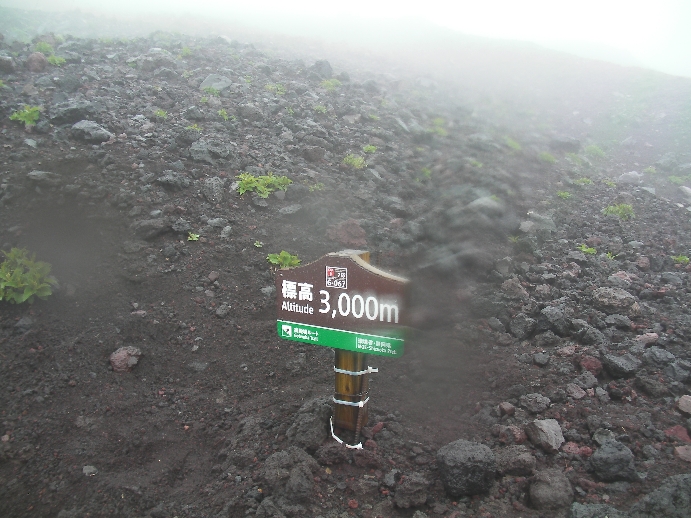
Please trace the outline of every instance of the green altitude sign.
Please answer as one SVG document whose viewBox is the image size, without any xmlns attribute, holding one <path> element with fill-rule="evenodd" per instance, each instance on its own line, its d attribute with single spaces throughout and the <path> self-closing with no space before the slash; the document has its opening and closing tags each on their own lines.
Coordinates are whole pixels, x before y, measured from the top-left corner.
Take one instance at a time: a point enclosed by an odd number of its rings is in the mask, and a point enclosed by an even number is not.
<svg viewBox="0 0 691 518">
<path fill-rule="evenodd" d="M 407 280 L 387 273 L 371 266 L 351 250 L 327 255 L 312 263 L 296 268 L 278 270 L 276 276 L 277 302 L 277 333 L 283 339 L 363 353 L 392 357 L 399 357 L 403 354 L 404 332 L 406 325 L 406 292 Z"/>
</svg>

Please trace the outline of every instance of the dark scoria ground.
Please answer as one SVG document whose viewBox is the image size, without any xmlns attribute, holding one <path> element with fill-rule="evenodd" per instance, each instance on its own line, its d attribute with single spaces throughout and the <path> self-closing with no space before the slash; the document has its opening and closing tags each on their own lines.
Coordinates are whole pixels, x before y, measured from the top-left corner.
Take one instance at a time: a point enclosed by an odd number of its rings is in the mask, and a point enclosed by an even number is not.
<svg viewBox="0 0 691 518">
<path fill-rule="evenodd" d="M 68 64 L 29 71 L 33 45 L 2 43 L 0 186 L 0 245 L 26 247 L 51 264 L 61 286 L 50 299 L 27 306 L 0 305 L 0 512 L 5 516 L 298 517 L 459 516 L 686 516 L 689 511 L 689 480 L 668 477 L 689 473 L 688 416 L 677 409 L 679 398 L 690 392 L 689 272 L 670 257 L 689 254 L 689 201 L 677 183 L 689 183 L 689 81 L 573 59 L 552 70 L 538 55 L 533 79 L 516 76 L 516 98 L 474 91 L 458 77 L 431 78 L 401 69 L 358 72 L 290 59 L 235 42 L 160 34 L 128 41 L 67 39 L 53 44 Z M 327 437 L 328 399 L 333 391 L 332 350 L 282 342 L 275 333 L 275 294 L 265 254 L 286 249 L 308 262 L 343 247 L 369 248 L 378 266 L 412 278 L 414 327 L 403 359 L 372 358 L 371 407 L 365 450 L 352 455 Z M 461 438 L 488 446 L 497 460 L 486 493 L 456 497 L 446 494 L 436 455 L 440 447 Z M 294 182 L 283 196 L 261 200 L 235 193 L 234 177 L 241 172 L 286 174 Z M 566 441 L 554 454 L 525 437 L 524 429 L 536 419 L 556 419 Z M 109 366 L 110 353 L 130 344 L 144 353 L 131 373 L 115 374 Z M 31 133 L 8 117 L 23 104 L 43 106 L 41 119 Z M 368 144 L 378 147 L 361 171 L 342 165 L 342 158 Z M 613 203 L 631 203 L 636 217 L 624 222 L 600 212 Z M 110 134 L 92 138 L 72 128 L 81 120 L 92 121 Z M 218 98 L 199 88 L 211 73 L 221 75 Z M 623 289 L 629 295 L 607 305 L 601 288 Z M 332 74 L 343 83 L 334 93 L 321 86 Z M 601 146 L 606 156 L 595 157 L 589 145 Z M 186 240 L 189 231 L 202 235 L 197 243 Z M 642 177 L 620 177 L 635 169 Z"/>
</svg>

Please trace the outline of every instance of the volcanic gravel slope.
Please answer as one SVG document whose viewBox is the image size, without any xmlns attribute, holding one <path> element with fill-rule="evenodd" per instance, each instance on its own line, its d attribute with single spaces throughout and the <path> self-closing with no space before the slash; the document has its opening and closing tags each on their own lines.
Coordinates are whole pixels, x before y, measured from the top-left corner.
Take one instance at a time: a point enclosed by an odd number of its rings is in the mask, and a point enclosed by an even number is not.
<svg viewBox="0 0 691 518">
<path fill-rule="evenodd" d="M 330 63 L 277 58 L 252 46 L 220 38 L 202 39 L 162 34 L 128 41 L 43 37 L 67 63 L 53 68 L 27 44 L 1 44 L 0 245 L 25 247 L 52 264 L 61 287 L 47 300 L 19 307 L 0 302 L 0 513 L 4 516 L 298 517 L 395 516 L 689 516 L 689 397 L 691 378 L 689 268 L 673 256 L 689 255 L 689 193 L 678 185 L 691 185 L 689 81 L 574 59 L 534 77 L 540 95 L 458 94 L 467 87 L 462 78 L 429 79 L 410 72 L 332 70 Z M 275 292 L 266 254 L 286 250 L 308 262 L 343 248 L 369 249 L 376 265 L 412 279 L 412 327 L 403 359 L 372 358 L 371 405 L 363 451 L 347 451 L 328 437 L 329 400 L 333 390 L 333 351 L 279 340 L 275 330 Z M 241 173 L 286 175 L 293 182 L 285 192 L 265 199 L 236 193 L 236 176 Z M 130 372 L 114 373 L 109 355 L 127 345 L 143 353 Z M 29 132 L 8 117 L 26 105 L 43 107 L 38 124 Z M 448 471 L 447 458 L 459 459 L 461 469 L 480 470 L 473 485 Z M 624 220 L 601 211 L 616 204 L 630 204 L 634 217 Z M 366 159 L 361 170 L 342 162 L 349 153 Z"/>
</svg>

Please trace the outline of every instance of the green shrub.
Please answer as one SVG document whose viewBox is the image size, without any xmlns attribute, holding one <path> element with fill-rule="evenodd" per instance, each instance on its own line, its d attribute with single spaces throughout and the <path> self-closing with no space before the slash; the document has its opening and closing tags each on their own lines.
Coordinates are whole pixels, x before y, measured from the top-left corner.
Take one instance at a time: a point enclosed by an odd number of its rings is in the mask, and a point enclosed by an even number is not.
<svg viewBox="0 0 691 518">
<path fill-rule="evenodd" d="M 581 177 L 583 178 L 576 179 L 573 183 L 580 186 L 591 185 L 593 184 L 593 181 L 589 178 L 585 177 Z"/>
<path fill-rule="evenodd" d="M 508 137 L 505 137 L 505 144 L 510 148 L 515 151 L 519 151 L 523 148 L 522 147 L 519 143 L 510 137 L 506 136 Z"/>
<path fill-rule="evenodd" d="M 285 95 L 286 91 L 285 87 L 281 84 L 275 83 L 277 84 L 268 84 L 265 86 L 265 90 L 266 90 L 277 95 Z"/>
<path fill-rule="evenodd" d="M 180 53 L 179 58 L 186 58 L 192 56 L 193 53 L 191 49 L 190 48 L 185 46 L 186 47 L 183 47 Z"/>
<path fill-rule="evenodd" d="M 614 181 L 610 180 L 603 180 L 603 182 L 606 186 L 611 187 L 616 187 L 616 183 Z"/>
<path fill-rule="evenodd" d="M 671 257 L 677 265 L 678 264 L 685 265 L 689 264 L 690 260 L 688 256 L 682 255 L 678 255 L 676 256 L 671 256 Z"/>
<path fill-rule="evenodd" d="M 64 58 L 53 55 L 47 58 L 48 63 L 54 66 L 60 67 L 66 63 L 66 61 Z"/>
<path fill-rule="evenodd" d="M 293 255 L 283 250 L 277 254 L 267 254 L 267 261 L 271 264 L 279 268 L 283 268 L 296 266 L 300 264 L 301 262 L 297 255 Z"/>
<path fill-rule="evenodd" d="M 629 204 L 615 204 L 617 205 L 612 205 L 605 208 L 601 212 L 605 215 L 610 215 L 617 216 L 621 221 L 626 221 L 634 217 L 634 212 L 632 206 Z"/>
<path fill-rule="evenodd" d="M 57 280 L 50 275 L 51 266 L 47 263 L 35 260 L 35 254 L 30 257 L 26 249 L 11 248 L 10 252 L 2 251 L 6 258 L 0 266 L 0 299 L 18 304 L 25 302 L 33 303 L 34 297 L 44 299 L 52 294 L 52 286 L 57 285 Z"/>
<path fill-rule="evenodd" d="M 595 255 L 597 252 L 597 250 L 584 244 L 580 244 L 579 246 L 578 244 L 578 250 L 579 250 L 585 254 L 591 255 Z"/>
<path fill-rule="evenodd" d="M 218 115 L 222 117 L 224 121 L 228 121 L 229 119 L 229 117 L 227 112 L 225 109 L 221 109 L 218 111 Z"/>
<path fill-rule="evenodd" d="M 557 196 L 564 200 L 568 199 L 572 197 L 571 193 L 570 193 L 566 191 L 558 191 L 557 194 Z"/>
<path fill-rule="evenodd" d="M 43 54 L 47 57 L 52 55 L 54 54 L 54 50 L 52 46 L 48 43 L 43 41 L 39 41 L 35 46 L 35 51 Z"/>
<path fill-rule="evenodd" d="M 205 87 L 203 90 L 203 91 L 212 96 L 213 96 L 217 97 L 220 96 L 220 91 L 217 89 L 213 87 Z"/>
<path fill-rule="evenodd" d="M 269 172 L 268 175 L 256 176 L 249 173 L 242 173 L 236 177 L 239 181 L 237 189 L 238 193 L 242 195 L 247 192 L 255 192 L 260 198 L 267 198 L 273 192 L 277 190 L 286 191 L 288 187 L 293 181 L 285 176 L 274 176 L 272 172 Z"/>
<path fill-rule="evenodd" d="M 655 167 L 653 166 L 648 166 L 642 171 L 645 173 L 652 174 L 656 174 L 657 172 Z"/>
<path fill-rule="evenodd" d="M 373 145 L 367 145 L 362 148 L 364 153 L 368 153 L 369 154 L 374 153 L 377 151 L 377 147 Z"/>
<path fill-rule="evenodd" d="M 10 116 L 10 120 L 24 122 L 26 129 L 36 124 L 39 118 L 42 108 L 39 106 L 34 106 L 24 105 L 24 109 L 16 111 Z"/>
<path fill-rule="evenodd" d="M 672 183 L 677 185 L 681 185 L 689 181 L 691 181 L 691 175 L 683 176 L 677 176 L 673 175 L 668 177 L 668 181 Z"/>
<path fill-rule="evenodd" d="M 362 169 L 366 167 L 366 163 L 363 157 L 356 155 L 352 154 L 348 154 L 343 160 L 343 164 L 352 167 L 356 169 Z"/>
<path fill-rule="evenodd" d="M 341 86 L 343 84 L 337 79 L 329 79 L 321 81 L 321 86 L 325 89 L 330 92 L 333 92 Z"/>
<path fill-rule="evenodd" d="M 538 154 L 538 159 L 542 161 L 550 164 L 554 164 L 556 162 L 556 158 L 554 156 L 547 152 L 542 152 Z"/>
<path fill-rule="evenodd" d="M 314 111 L 321 114 L 325 114 L 327 113 L 327 109 L 326 106 L 322 105 L 317 105 L 313 107 Z"/>
<path fill-rule="evenodd" d="M 199 132 L 203 131 L 202 130 L 198 125 L 198 124 L 195 123 L 186 127 L 185 129 L 192 130 Z"/>
<path fill-rule="evenodd" d="M 584 150 L 586 154 L 587 155 L 592 158 L 601 158 L 605 157 L 605 153 L 599 146 L 595 145 L 588 145 Z"/>
<path fill-rule="evenodd" d="M 157 117 L 162 119 L 166 119 L 168 115 L 167 111 L 166 111 L 162 109 L 157 109 L 154 114 Z"/>
</svg>

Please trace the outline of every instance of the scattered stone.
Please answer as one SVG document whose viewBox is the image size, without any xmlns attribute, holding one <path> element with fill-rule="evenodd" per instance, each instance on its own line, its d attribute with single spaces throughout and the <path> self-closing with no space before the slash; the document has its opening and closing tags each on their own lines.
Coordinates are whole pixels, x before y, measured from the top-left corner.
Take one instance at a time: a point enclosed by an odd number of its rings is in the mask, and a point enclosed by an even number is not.
<svg viewBox="0 0 691 518">
<path fill-rule="evenodd" d="M 519 397 L 519 405 L 524 408 L 530 412 L 535 414 L 540 413 L 549 408 L 551 403 L 550 399 L 538 393 L 533 393 Z"/>
<path fill-rule="evenodd" d="M 565 441 L 559 423 L 554 419 L 547 419 L 543 420 L 535 420 L 525 427 L 525 431 L 531 441 L 534 445 L 538 446 L 548 453 L 556 453 Z"/>
<path fill-rule="evenodd" d="M 593 376 L 597 376 L 601 373 L 602 369 L 602 364 L 600 360 L 591 356 L 586 355 L 582 357 L 579 361 L 581 368 L 592 373 Z"/>
<path fill-rule="evenodd" d="M 108 141 L 114 138 L 114 135 L 95 122 L 87 120 L 83 120 L 73 125 L 71 129 L 74 138 L 90 142 L 100 143 Z"/>
<path fill-rule="evenodd" d="M 535 329 L 537 324 L 536 320 L 529 317 L 523 313 L 519 313 L 510 321 L 510 328 L 511 334 L 515 336 L 517 339 L 522 340 L 529 337 Z"/>
<path fill-rule="evenodd" d="M 642 498 L 639 502 L 633 505 L 629 511 L 630 518 L 645 518 L 654 517 L 677 518 L 686 518 L 691 516 L 691 474 L 682 474 L 669 477 L 664 481 L 658 489 Z"/>
<path fill-rule="evenodd" d="M 630 354 L 628 353 L 622 356 L 617 356 L 613 354 L 607 354 L 603 357 L 605 369 L 615 378 L 628 378 L 633 376 L 641 366 L 642 362 Z"/>
<path fill-rule="evenodd" d="M 583 504 L 575 502 L 571 507 L 570 512 L 570 518 L 629 518 L 628 513 L 622 512 L 611 506 L 604 504 Z"/>
<path fill-rule="evenodd" d="M 458 440 L 442 447 L 437 454 L 437 460 L 441 479 L 448 494 L 453 497 L 479 494 L 488 492 L 494 480 L 496 469 L 496 463 L 494 455 L 490 449 L 485 445 L 464 440 Z"/>
<path fill-rule="evenodd" d="M 118 349 L 110 355 L 110 364 L 115 372 L 130 372 L 134 366 L 136 366 L 142 354 L 141 350 L 132 346 L 126 346 Z"/>
<path fill-rule="evenodd" d="M 577 400 L 584 398 L 586 396 L 586 392 L 582 388 L 577 385 L 573 383 L 566 384 L 566 394 L 570 397 Z"/>
<path fill-rule="evenodd" d="M 500 413 L 501 416 L 506 415 L 510 416 L 514 415 L 515 411 L 515 406 L 508 402 L 503 402 L 498 405 L 498 406 Z"/>
<path fill-rule="evenodd" d="M 34 72 L 41 72 L 45 69 L 48 64 L 47 59 L 45 55 L 39 52 L 33 52 L 27 59 L 25 64 L 29 71 Z"/>
<path fill-rule="evenodd" d="M 83 474 L 89 477 L 91 477 L 97 475 L 99 471 L 98 470 L 95 466 L 91 465 L 85 465 L 82 470 Z"/>
<path fill-rule="evenodd" d="M 600 448 L 594 453 L 590 459 L 591 465 L 597 477 L 601 480 L 608 482 L 621 481 L 638 481 L 639 477 L 635 469 L 634 460 L 634 456 L 630 449 L 620 442 L 613 440 L 609 440 L 604 442 Z"/>
<path fill-rule="evenodd" d="M 687 431 L 682 425 L 676 425 L 664 431 L 666 437 L 687 443 L 691 443 L 691 439 Z"/>
<path fill-rule="evenodd" d="M 573 490 L 569 481 L 560 469 L 548 469 L 537 472 L 529 490 L 530 500 L 533 507 L 539 510 L 550 510 L 557 509 L 569 506 L 573 501 L 574 495 Z"/>
<path fill-rule="evenodd" d="M 314 485 L 313 477 L 319 470 L 319 466 L 315 460 L 303 450 L 294 445 L 285 450 L 274 453 L 267 458 L 260 472 L 260 476 L 275 495 L 282 496 L 291 501 L 307 500 L 311 495 Z"/>
<path fill-rule="evenodd" d="M 426 503 L 428 496 L 428 491 L 429 483 L 421 474 L 413 472 L 407 475 L 402 476 L 397 486 L 394 498 L 394 502 L 397 507 L 402 508 L 418 507 Z"/>
<path fill-rule="evenodd" d="M 674 450 L 674 454 L 681 460 L 691 463 L 691 446 L 687 445 L 680 446 L 676 446 Z"/>
<path fill-rule="evenodd" d="M 592 300 L 595 307 L 600 310 L 610 314 L 624 314 L 628 316 L 635 316 L 640 314 L 640 308 L 635 297 L 626 291 L 620 288 L 615 288 L 601 287 L 593 291 Z"/>
<path fill-rule="evenodd" d="M 536 467 L 536 458 L 531 454 L 529 449 L 524 445 L 511 445 L 494 451 L 495 455 L 497 470 L 500 475 L 527 476 L 532 475 Z"/>
<path fill-rule="evenodd" d="M 691 415 L 691 396 L 687 395 L 682 395 L 677 402 L 677 408 L 682 412 L 688 415 Z"/>
<path fill-rule="evenodd" d="M 315 452 L 329 436 L 329 420 L 331 416 L 332 408 L 330 397 L 319 397 L 308 401 L 302 405 L 294 419 L 292 424 L 286 432 L 286 436 L 290 443 L 311 452 Z"/>
</svg>

